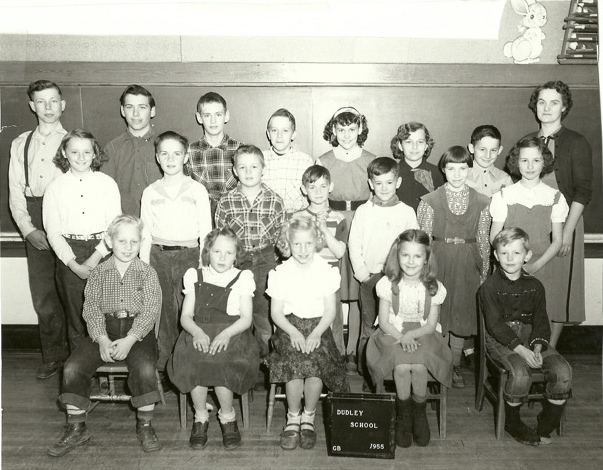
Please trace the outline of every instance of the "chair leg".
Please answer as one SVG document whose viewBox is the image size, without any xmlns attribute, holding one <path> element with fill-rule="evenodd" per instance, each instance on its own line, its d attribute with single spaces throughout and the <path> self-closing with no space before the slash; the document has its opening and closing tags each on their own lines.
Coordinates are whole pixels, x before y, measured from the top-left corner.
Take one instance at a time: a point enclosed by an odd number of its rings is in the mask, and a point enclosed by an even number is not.
<svg viewBox="0 0 603 470">
<path fill-rule="evenodd" d="M 273 416 L 275 402 L 276 388 L 276 384 L 272 383 L 270 386 L 268 401 L 267 415 L 267 419 L 266 432 L 270 432 Z"/>
<path fill-rule="evenodd" d="M 440 425 L 440 439 L 446 439 L 447 410 L 447 388 L 443 385 L 439 383 L 440 393 L 440 398 L 439 403 L 440 411 L 439 409 Z"/>
<path fill-rule="evenodd" d="M 501 375 L 498 382 L 497 398 L 496 409 L 496 439 L 498 440 L 502 439 L 504 434 L 505 414 L 505 403 L 504 396 L 503 392 L 506 384 L 507 376 L 505 375 Z"/>
<path fill-rule="evenodd" d="M 179 404 L 180 420 L 180 424 L 182 430 L 186 429 L 187 425 L 187 395 L 180 392 L 179 397 Z"/>
<path fill-rule="evenodd" d="M 242 414 L 243 426 L 246 430 L 249 426 L 249 397 L 248 392 L 247 392 L 240 396 L 242 409 Z"/>
<path fill-rule="evenodd" d="M 483 405 L 485 393 L 485 381 L 487 380 L 486 371 L 485 359 L 484 357 L 480 358 L 479 372 L 477 382 L 477 386 L 475 402 L 475 411 L 481 412 L 483 408 Z"/>
<path fill-rule="evenodd" d="M 108 377 L 109 388 L 109 392 L 111 396 L 115 396 L 116 395 L 115 388 L 115 379 L 113 374 L 109 374 Z"/>
</svg>

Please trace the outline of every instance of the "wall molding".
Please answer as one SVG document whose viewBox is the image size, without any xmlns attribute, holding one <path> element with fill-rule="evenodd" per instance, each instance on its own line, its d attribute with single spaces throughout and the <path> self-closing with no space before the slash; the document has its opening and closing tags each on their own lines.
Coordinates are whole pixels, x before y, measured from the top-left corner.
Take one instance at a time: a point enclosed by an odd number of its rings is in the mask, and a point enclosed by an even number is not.
<svg viewBox="0 0 603 470">
<path fill-rule="evenodd" d="M 89 86 L 128 85 L 133 81 L 149 85 L 188 86 L 218 85 L 223 86 L 366 86 L 485 87 L 510 88 L 523 87 L 530 88 L 554 78 L 564 81 L 573 88 L 599 88 L 598 69 L 596 65 L 531 65 L 527 66 L 498 64 L 369 64 L 305 63 L 213 63 L 119 62 L 34 62 L 0 61 L 0 86 L 26 86 L 31 82 L 43 77 L 66 86 Z"/>
</svg>

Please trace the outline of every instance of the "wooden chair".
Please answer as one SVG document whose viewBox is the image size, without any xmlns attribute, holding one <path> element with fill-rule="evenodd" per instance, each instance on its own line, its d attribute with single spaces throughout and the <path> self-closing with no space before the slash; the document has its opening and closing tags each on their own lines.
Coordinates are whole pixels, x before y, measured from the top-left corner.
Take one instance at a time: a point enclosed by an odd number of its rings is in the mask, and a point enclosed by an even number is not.
<svg viewBox="0 0 603 470">
<path fill-rule="evenodd" d="M 268 398 L 267 415 L 266 430 L 267 434 L 270 430 L 273 419 L 274 406 L 277 399 L 286 400 L 286 395 L 284 392 L 284 383 L 271 383 Z M 325 393 L 321 393 L 320 398 L 322 399 L 328 395 Z M 280 389 L 279 393 L 277 393 L 277 387 L 281 388 Z"/>
<path fill-rule="evenodd" d="M 486 349 L 485 344 L 486 331 L 484 319 L 481 310 L 478 316 L 479 354 L 479 359 L 477 385 L 475 404 L 475 408 L 478 412 L 482 411 L 485 395 L 492 402 L 495 413 L 495 435 L 497 440 L 501 439 L 504 435 L 505 413 L 505 407 L 504 390 L 509 373 L 503 366 L 490 355 Z M 532 386 L 528 398 L 528 405 L 531 409 L 535 401 L 542 401 L 546 399 L 541 391 L 545 381 L 545 374 L 540 370 L 532 369 Z M 558 435 L 562 435 L 565 422 L 565 408 L 557 431 Z"/>
<path fill-rule="evenodd" d="M 108 385 L 108 391 L 104 392 L 100 389 L 98 394 L 91 395 L 90 400 L 94 402 L 89 409 L 89 413 L 101 402 L 130 402 L 131 395 L 124 393 L 119 395 L 116 393 L 115 378 L 122 378 L 127 379 L 129 372 L 125 361 L 117 361 L 113 363 L 107 363 L 96 370 L 96 375 L 99 379 L 106 378 Z M 166 404 L 163 388 L 159 374 L 156 368 L 155 372 L 157 381 L 157 385 L 160 395 L 162 405 Z M 156 337 L 159 329 L 159 321 L 156 321 L 154 332 Z"/>
<path fill-rule="evenodd" d="M 446 439 L 447 408 L 447 388 L 430 376 L 428 383 L 426 399 L 431 402 L 432 408 L 436 410 L 437 414 L 440 439 Z M 381 381 L 381 383 L 376 384 L 376 393 L 386 393 L 385 381 Z"/>
<path fill-rule="evenodd" d="M 247 429 L 249 426 L 249 410 L 250 392 L 247 392 L 239 396 L 242 410 L 242 420 L 243 428 Z M 187 394 L 181 393 L 179 395 L 179 403 L 180 421 L 181 429 L 186 429 L 187 425 L 187 409 L 188 405 L 187 400 Z M 210 386 L 210 390 L 212 389 Z"/>
</svg>

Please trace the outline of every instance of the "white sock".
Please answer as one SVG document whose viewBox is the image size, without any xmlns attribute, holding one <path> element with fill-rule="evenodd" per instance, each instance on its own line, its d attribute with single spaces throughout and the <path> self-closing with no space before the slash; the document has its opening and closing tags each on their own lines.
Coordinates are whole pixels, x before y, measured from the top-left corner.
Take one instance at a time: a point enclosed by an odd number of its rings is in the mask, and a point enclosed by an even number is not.
<svg viewBox="0 0 603 470">
<path fill-rule="evenodd" d="M 234 407 L 231 407 L 231 412 L 227 413 L 223 413 L 223 411 L 221 408 L 218 412 L 218 417 L 221 423 L 224 424 L 235 421 L 236 417 L 236 415 Z"/>
<path fill-rule="evenodd" d="M 205 409 L 201 410 L 195 410 L 195 416 L 194 421 L 203 423 L 208 421 L 209 419 L 209 412 Z"/>
</svg>

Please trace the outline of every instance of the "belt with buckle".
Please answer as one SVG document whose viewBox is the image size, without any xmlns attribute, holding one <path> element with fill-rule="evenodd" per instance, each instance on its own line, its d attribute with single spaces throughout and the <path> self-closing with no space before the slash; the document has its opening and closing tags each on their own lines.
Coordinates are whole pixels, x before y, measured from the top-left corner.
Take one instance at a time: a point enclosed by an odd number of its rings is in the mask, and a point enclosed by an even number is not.
<svg viewBox="0 0 603 470">
<path fill-rule="evenodd" d="M 456 244 L 475 243 L 477 242 L 476 238 L 469 238 L 467 239 L 455 237 L 437 237 L 433 236 L 433 241 L 443 242 L 449 244 Z"/>
<path fill-rule="evenodd" d="M 89 235 L 67 234 L 63 237 L 73 240 L 81 240 L 85 241 L 90 240 L 102 240 L 103 238 L 104 232 L 100 232 L 96 233 L 90 234 Z"/>
<path fill-rule="evenodd" d="M 119 319 L 128 318 L 132 318 L 137 316 L 137 313 L 126 311 L 128 310 L 118 310 L 120 311 L 106 313 L 106 316 L 110 316 Z"/>
<path fill-rule="evenodd" d="M 352 211 L 357 209 L 361 205 L 366 202 L 365 200 L 357 201 L 339 201 L 329 200 L 329 205 L 331 209 L 341 211 Z"/>
<path fill-rule="evenodd" d="M 154 244 L 162 251 L 170 251 L 183 250 L 188 248 L 190 247 L 175 245 L 174 246 L 166 245 Z"/>
</svg>

